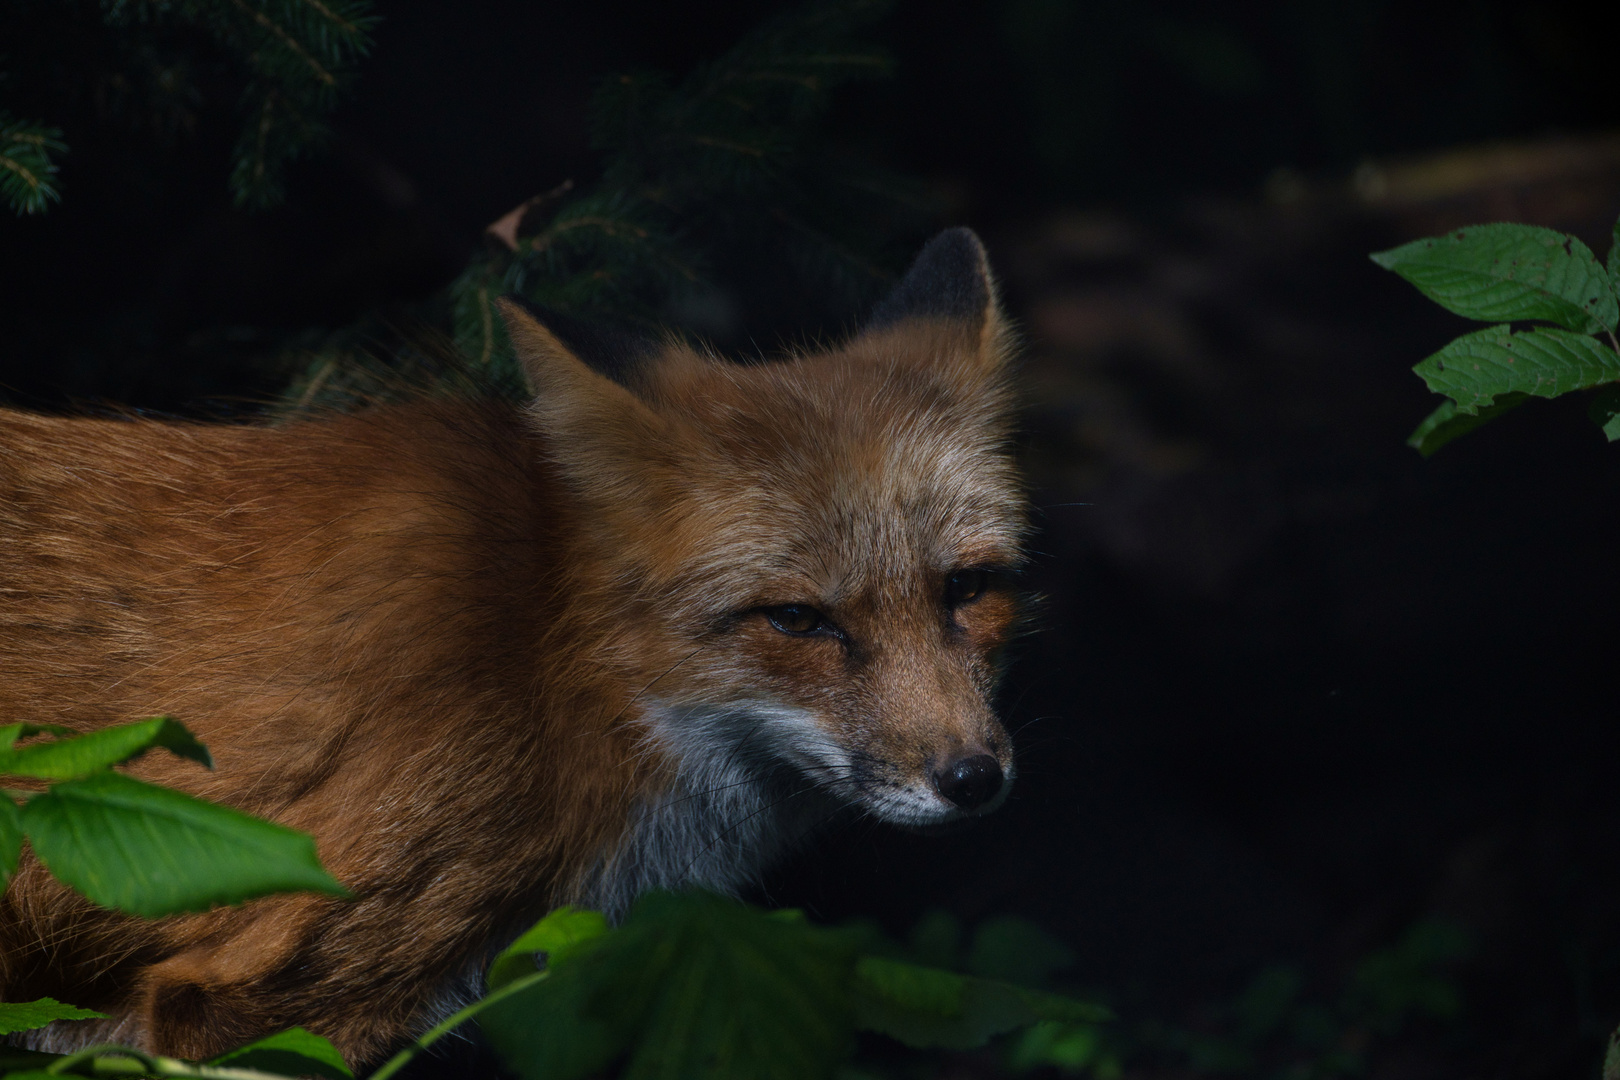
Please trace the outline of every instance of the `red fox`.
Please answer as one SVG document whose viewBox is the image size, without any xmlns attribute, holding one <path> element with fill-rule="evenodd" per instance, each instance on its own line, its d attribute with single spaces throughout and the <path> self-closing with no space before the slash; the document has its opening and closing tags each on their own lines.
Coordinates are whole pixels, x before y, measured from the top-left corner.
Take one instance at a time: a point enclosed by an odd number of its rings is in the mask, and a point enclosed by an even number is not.
<svg viewBox="0 0 1620 1080">
<path fill-rule="evenodd" d="M 0 413 L 0 718 L 87 729 L 162 713 L 181 719 L 212 749 L 216 771 L 149 754 L 136 773 L 307 831 L 353 901 L 298 893 L 151 923 L 93 908 L 27 860 L 0 902 L 0 1001 L 53 996 L 112 1016 L 46 1030 L 32 1045 L 55 1050 L 113 1040 L 196 1060 L 295 1024 L 329 1037 L 353 1064 L 370 1063 L 450 1009 L 496 949 L 553 906 L 570 902 L 620 912 L 641 889 L 695 885 L 732 892 L 840 806 L 901 826 L 928 826 L 994 810 L 1013 781 L 1012 747 L 990 704 L 1020 607 L 1008 575 L 1019 566 L 1027 516 L 1010 449 L 1009 333 L 980 241 L 964 228 L 934 238 L 863 330 L 837 347 L 749 365 L 726 362 L 673 338 L 649 345 L 502 301 L 509 335 L 536 394 L 530 404 L 430 399 L 278 425 L 232 426 Z"/>
</svg>

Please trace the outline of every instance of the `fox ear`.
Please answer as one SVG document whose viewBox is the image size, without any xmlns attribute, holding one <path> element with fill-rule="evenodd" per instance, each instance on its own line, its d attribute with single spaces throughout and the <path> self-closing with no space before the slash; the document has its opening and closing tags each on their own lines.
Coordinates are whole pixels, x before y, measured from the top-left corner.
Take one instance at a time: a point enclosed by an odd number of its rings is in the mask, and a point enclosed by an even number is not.
<svg viewBox="0 0 1620 1080">
<path fill-rule="evenodd" d="M 875 307 L 866 326 L 867 331 L 883 329 L 913 319 L 948 319 L 968 324 L 978 330 L 982 350 L 998 357 L 1004 353 L 1007 330 L 998 300 L 997 289 L 983 244 L 971 229 L 958 227 L 940 233 L 924 246 L 905 275 L 884 300 Z"/>
<path fill-rule="evenodd" d="M 615 489 L 628 482 L 668 439 L 667 422 L 627 387 L 582 360 L 553 329 L 541 321 L 527 305 L 509 296 L 497 301 L 516 354 L 535 394 L 529 411 L 538 422 L 564 472 L 588 489 Z"/>
</svg>

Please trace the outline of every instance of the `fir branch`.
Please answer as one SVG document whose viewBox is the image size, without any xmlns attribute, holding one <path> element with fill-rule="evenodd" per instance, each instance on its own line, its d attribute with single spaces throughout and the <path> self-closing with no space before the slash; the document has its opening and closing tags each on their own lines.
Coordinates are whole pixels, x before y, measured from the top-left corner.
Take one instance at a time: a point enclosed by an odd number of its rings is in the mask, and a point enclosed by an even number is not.
<svg viewBox="0 0 1620 1080">
<path fill-rule="evenodd" d="M 258 25 L 269 33 L 291 52 L 306 63 L 319 81 L 328 88 L 334 88 L 338 80 L 289 33 L 282 27 L 270 19 L 263 11 L 252 8 L 243 0 L 227 0 Z"/>
<path fill-rule="evenodd" d="M 50 155 L 66 153 L 61 130 L 33 121 L 20 121 L 0 110 L 0 193 L 15 214 L 20 215 L 43 212 L 50 203 L 60 201 L 60 192 L 52 180 L 59 168 Z"/>
</svg>

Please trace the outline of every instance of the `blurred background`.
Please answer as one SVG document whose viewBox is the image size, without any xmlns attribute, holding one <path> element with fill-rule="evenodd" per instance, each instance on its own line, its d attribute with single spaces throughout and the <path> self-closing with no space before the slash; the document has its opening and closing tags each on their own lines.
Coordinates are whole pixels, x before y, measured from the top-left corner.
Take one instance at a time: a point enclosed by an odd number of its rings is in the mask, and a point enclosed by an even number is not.
<svg viewBox="0 0 1620 1080">
<path fill-rule="evenodd" d="M 1022 451 L 1033 487 L 1041 632 L 1022 646 L 1005 694 L 1022 774 L 1009 806 L 970 831 L 922 838 L 851 822 L 782 869 L 756 897 L 832 920 L 872 916 L 898 935 L 1020 915 L 1062 942 L 1059 984 L 1108 1000 L 1119 1013 L 1112 1055 L 1126 1075 L 1595 1077 L 1620 1009 L 1619 458 L 1576 401 L 1535 402 L 1423 460 L 1403 440 L 1435 402 L 1409 367 L 1469 327 L 1366 259 L 1368 252 L 1478 221 L 1519 220 L 1571 230 L 1602 255 L 1620 208 L 1620 9 L 1570 3 L 1034 0 L 909 0 L 864 13 L 852 33 L 885 70 L 841 86 L 794 123 L 796 157 L 750 194 L 758 221 L 813 222 L 835 258 L 788 258 L 767 225 L 734 226 L 710 204 L 676 240 L 705 253 L 701 276 L 641 297 L 643 311 L 744 356 L 852 328 L 922 240 L 945 224 L 980 230 L 1027 341 Z M 0 107 L 61 129 L 60 202 L 32 215 L 0 215 L 0 390 L 11 403 L 49 410 L 119 404 L 174 416 L 253 417 L 298 385 L 337 337 L 379 350 L 426 327 L 454 336 L 445 290 L 471 265 L 507 268 L 534 195 L 624 182 L 635 139 L 606 137 L 592 98 L 625 73 L 662 72 L 672 87 L 793 7 L 776 3 L 480 3 L 375 0 L 371 48 L 333 99 L 327 140 L 290 161 L 279 206 L 240 208 L 229 184 L 248 75 L 219 37 L 136 3 L 112 26 L 98 5 L 9 0 L 0 48 Z M 933 1060 L 926 1076 L 1001 1076 L 999 1059 L 968 1054 Z M 830 162 L 867 202 L 845 215 L 819 179 Z M 519 208 L 507 241 L 485 229 Z"/>
</svg>

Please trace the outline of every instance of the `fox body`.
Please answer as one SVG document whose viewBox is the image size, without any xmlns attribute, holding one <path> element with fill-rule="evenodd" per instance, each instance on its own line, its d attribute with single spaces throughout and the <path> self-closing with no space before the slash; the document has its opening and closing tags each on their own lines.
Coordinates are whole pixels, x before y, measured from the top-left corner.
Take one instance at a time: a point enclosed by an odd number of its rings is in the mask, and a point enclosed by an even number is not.
<svg viewBox="0 0 1620 1080">
<path fill-rule="evenodd" d="M 1008 450 L 1007 335 L 979 241 L 962 229 L 936 237 L 864 331 L 839 347 L 767 363 L 733 365 L 671 341 L 636 356 L 505 302 L 509 333 L 537 394 L 526 409 L 491 401 L 428 400 L 264 428 L 0 414 L 0 717 L 85 730 L 166 712 L 184 721 L 213 751 L 215 771 L 153 753 L 135 773 L 308 831 L 353 901 L 293 893 L 191 916 L 145 922 L 92 907 L 27 858 L 0 903 L 0 1001 L 52 995 L 112 1017 L 49 1029 L 32 1043 L 53 1050 L 111 1039 L 196 1059 L 297 1023 L 331 1038 L 352 1062 L 367 1063 L 442 1014 L 500 945 L 551 907 L 570 902 L 620 911 L 640 889 L 691 884 L 736 891 L 800 834 L 842 806 L 900 825 L 930 825 L 994 809 L 1012 780 L 1011 746 L 989 703 L 1018 605 L 1000 574 L 1019 563 L 1025 511 Z"/>
</svg>

